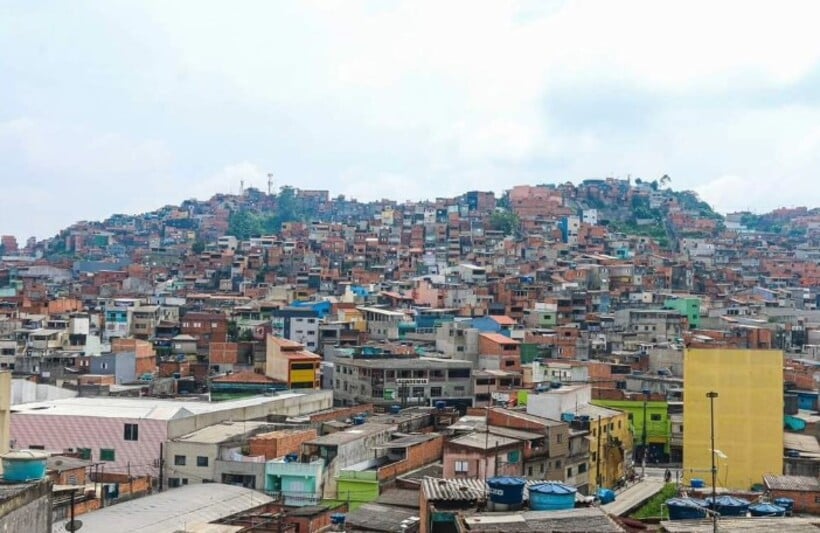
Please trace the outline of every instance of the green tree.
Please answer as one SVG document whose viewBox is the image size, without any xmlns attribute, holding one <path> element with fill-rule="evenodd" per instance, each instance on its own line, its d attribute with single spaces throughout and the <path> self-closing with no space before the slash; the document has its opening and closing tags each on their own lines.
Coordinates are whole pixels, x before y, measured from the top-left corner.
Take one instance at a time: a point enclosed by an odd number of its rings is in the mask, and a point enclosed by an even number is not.
<svg viewBox="0 0 820 533">
<path fill-rule="evenodd" d="M 518 216 L 514 213 L 507 211 L 496 211 L 491 215 L 489 223 L 492 230 L 500 231 L 506 235 L 510 235 L 519 228 L 519 224 L 520 222 Z"/>
<path fill-rule="evenodd" d="M 198 255 L 204 252 L 205 248 L 206 245 L 204 241 L 200 239 L 196 239 L 192 245 L 191 249 L 194 254 Z"/>
<path fill-rule="evenodd" d="M 263 231 L 263 227 L 262 222 L 259 216 L 251 211 L 246 209 L 241 209 L 230 214 L 228 233 L 236 237 L 241 240 L 245 240 L 252 236 L 262 235 Z"/>
</svg>

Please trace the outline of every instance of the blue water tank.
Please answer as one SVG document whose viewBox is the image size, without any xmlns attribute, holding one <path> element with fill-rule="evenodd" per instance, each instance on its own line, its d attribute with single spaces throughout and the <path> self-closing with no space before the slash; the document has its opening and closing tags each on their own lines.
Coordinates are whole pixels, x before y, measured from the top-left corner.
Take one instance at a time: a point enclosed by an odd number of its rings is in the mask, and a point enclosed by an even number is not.
<svg viewBox="0 0 820 533">
<path fill-rule="evenodd" d="M 288 463 L 297 462 L 298 460 L 298 454 L 294 453 L 290 453 L 285 456 L 285 462 Z"/>
<path fill-rule="evenodd" d="M 341 513 L 334 513 L 330 515 L 331 522 L 332 524 L 337 525 L 341 525 L 345 523 L 346 518 L 345 514 Z"/>
<path fill-rule="evenodd" d="M 401 406 L 399 405 L 391 405 L 389 409 L 390 414 L 391 414 L 395 415 L 400 413 L 401 411 Z"/>
<path fill-rule="evenodd" d="M 783 507 L 769 503 L 761 503 L 750 505 L 748 509 L 752 517 L 780 517 L 785 516 L 786 511 Z"/>
<path fill-rule="evenodd" d="M 738 498 L 728 495 L 718 496 L 713 502 L 711 497 L 705 498 L 705 502 L 709 507 L 717 512 L 722 516 L 744 516 L 747 514 L 750 502 L 744 499 Z"/>
<path fill-rule="evenodd" d="M 8 453 L 2 456 L 3 477 L 6 482 L 16 483 L 43 479 L 45 475 L 46 469 L 47 454 L 34 450 L 21 450 Z"/>
<path fill-rule="evenodd" d="M 526 484 L 526 480 L 515 477 L 495 477 L 487 480 L 487 484 L 489 488 L 489 497 L 490 501 L 493 505 L 493 510 L 513 510 L 519 508 L 523 503 L 523 495 Z"/>
<path fill-rule="evenodd" d="M 446 406 L 446 402 L 442 400 L 440 400 L 435 402 L 435 406 L 437 410 L 443 410 Z"/>
<path fill-rule="evenodd" d="M 601 504 L 607 504 L 615 501 L 616 497 L 615 492 L 610 489 L 603 488 L 599 488 L 596 495 L 598 499 Z"/>
<path fill-rule="evenodd" d="M 707 513 L 705 501 L 693 498 L 672 498 L 665 502 L 671 520 L 701 519 L 706 517 Z"/>
<path fill-rule="evenodd" d="M 572 509 L 575 505 L 575 501 L 577 490 L 573 487 L 560 483 L 550 483 L 537 484 L 529 488 L 529 505 L 531 510 L 543 511 Z"/>
<path fill-rule="evenodd" d="M 786 514 L 790 514 L 792 512 L 794 504 L 794 499 L 782 497 L 774 499 L 773 503 L 777 506 L 785 508 Z"/>
<path fill-rule="evenodd" d="M 705 487 L 705 483 L 703 479 L 699 478 L 692 478 L 690 484 L 692 488 L 703 488 Z"/>
<path fill-rule="evenodd" d="M 574 421 L 575 417 L 575 414 L 571 412 L 563 412 L 560 417 L 562 422 L 570 423 Z"/>
<path fill-rule="evenodd" d="M 365 423 L 365 418 L 362 416 L 358 415 L 353 417 L 352 422 L 353 420 L 353 425 L 361 425 Z"/>
</svg>

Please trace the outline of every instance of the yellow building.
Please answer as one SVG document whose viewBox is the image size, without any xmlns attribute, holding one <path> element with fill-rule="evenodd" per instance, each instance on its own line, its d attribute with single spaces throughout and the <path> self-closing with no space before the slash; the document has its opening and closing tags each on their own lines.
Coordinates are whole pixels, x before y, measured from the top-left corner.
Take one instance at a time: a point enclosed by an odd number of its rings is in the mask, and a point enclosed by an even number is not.
<svg viewBox="0 0 820 533">
<path fill-rule="evenodd" d="M 717 486 L 726 488 L 749 490 L 752 485 L 761 483 L 764 473 L 783 473 L 783 353 L 777 350 L 694 349 L 686 351 L 684 359 L 683 467 L 685 479 L 701 478 L 711 484 L 710 401 L 706 393 L 713 391 L 719 394 L 714 400 L 715 454 L 717 469 Z"/>
<path fill-rule="evenodd" d="M 528 394 L 526 401 L 528 414 L 555 420 L 562 420 L 568 422 L 573 430 L 588 431 L 589 447 L 589 468 L 588 477 L 591 494 L 600 487 L 612 488 L 619 479 L 626 475 L 632 454 L 633 440 L 628 413 L 621 411 L 591 404 L 591 385 L 579 385 L 565 386 L 538 394 Z"/>
<path fill-rule="evenodd" d="M 312 389 L 317 390 L 321 388 L 320 374 L 319 370 L 321 359 L 318 355 L 306 350 L 302 344 L 272 335 L 268 335 L 266 339 L 266 375 L 287 384 L 290 389 Z"/>
<path fill-rule="evenodd" d="M 627 412 L 625 412 L 588 404 L 577 409 L 576 413 L 590 417 L 590 454 L 589 483 L 592 490 L 596 490 L 600 487 L 612 488 L 619 479 L 626 475 L 633 449 L 633 439 Z"/>
</svg>

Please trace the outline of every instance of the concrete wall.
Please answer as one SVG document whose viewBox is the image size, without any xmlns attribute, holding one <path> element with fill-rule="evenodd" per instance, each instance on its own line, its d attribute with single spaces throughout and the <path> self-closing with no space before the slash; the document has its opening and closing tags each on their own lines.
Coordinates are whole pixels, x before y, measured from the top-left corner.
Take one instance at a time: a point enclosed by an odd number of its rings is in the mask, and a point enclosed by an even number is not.
<svg viewBox="0 0 820 533">
<path fill-rule="evenodd" d="M 527 400 L 527 412 L 530 414 L 553 420 L 560 420 L 562 412 L 574 412 L 577 406 L 590 403 L 591 399 L 591 386 L 579 386 L 577 387 L 565 387 L 541 394 L 530 394 Z"/>
<path fill-rule="evenodd" d="M 233 461 L 219 460 L 215 461 L 214 470 L 214 482 L 222 482 L 222 478 L 223 474 L 251 476 L 255 477 L 255 482 L 254 489 L 263 491 L 265 482 L 265 462 Z"/>
<path fill-rule="evenodd" d="M 43 402 L 49 400 L 58 400 L 64 398 L 74 398 L 78 392 L 50 385 L 46 385 L 23 379 L 13 379 L 11 382 L 11 405 L 18 405 L 22 403 Z"/>
<path fill-rule="evenodd" d="M 236 421 L 245 420 L 262 420 L 272 415 L 300 416 L 314 412 L 328 409 L 332 407 L 332 391 L 317 391 L 309 394 L 289 397 L 271 397 L 269 402 L 248 407 L 242 407 L 207 413 L 175 420 L 169 421 L 168 426 L 168 438 L 175 438 L 223 421 L 230 420 Z"/>
<path fill-rule="evenodd" d="M 187 479 L 189 484 L 196 484 L 205 481 L 221 481 L 214 478 L 215 465 L 218 455 L 218 445 L 210 443 L 201 443 L 170 441 L 165 444 L 164 452 L 165 456 L 165 477 L 169 480 L 173 478 Z M 196 462 L 198 457 L 207 457 L 207 466 L 199 467 Z M 176 465 L 176 456 L 185 457 L 185 465 Z"/>
<path fill-rule="evenodd" d="M 0 503 L 0 531 L 11 533 L 21 532 L 32 533 L 51 533 L 52 527 L 52 519 L 51 484 L 45 481 L 29 485 L 18 493 Z"/>
</svg>

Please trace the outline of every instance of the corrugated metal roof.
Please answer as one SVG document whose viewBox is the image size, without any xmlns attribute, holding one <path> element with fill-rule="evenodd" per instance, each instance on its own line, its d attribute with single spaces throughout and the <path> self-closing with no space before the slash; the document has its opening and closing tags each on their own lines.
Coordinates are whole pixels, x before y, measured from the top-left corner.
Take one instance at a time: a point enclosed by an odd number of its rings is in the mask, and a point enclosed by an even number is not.
<svg viewBox="0 0 820 533">
<path fill-rule="evenodd" d="M 84 514 L 79 518 L 83 522 L 82 533 L 106 533 L 114 530 L 135 533 L 175 533 L 195 524 L 207 523 L 270 502 L 271 498 L 260 492 L 242 487 L 215 483 L 189 485 L 117 504 L 100 510 Z M 56 533 L 66 532 L 65 525 L 67 521 L 63 520 L 54 523 L 52 531 Z"/>
<path fill-rule="evenodd" d="M 486 484 L 483 480 L 473 478 L 463 479 L 424 478 L 422 481 L 422 488 L 427 500 L 450 501 L 467 501 L 484 498 L 488 492 L 488 488 Z M 567 485 L 561 481 L 541 480 L 526 480 L 526 484 L 524 492 L 524 499 L 528 499 L 528 488 L 535 485 L 550 484 L 558 484 Z"/>
</svg>

